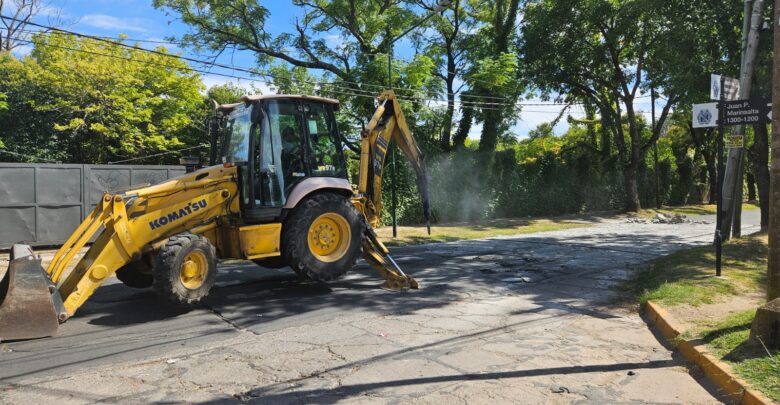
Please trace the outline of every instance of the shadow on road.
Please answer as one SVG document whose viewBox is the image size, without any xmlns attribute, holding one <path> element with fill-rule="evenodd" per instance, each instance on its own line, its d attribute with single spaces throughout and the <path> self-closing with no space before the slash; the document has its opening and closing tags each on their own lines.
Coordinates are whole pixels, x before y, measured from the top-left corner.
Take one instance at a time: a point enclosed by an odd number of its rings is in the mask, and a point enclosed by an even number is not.
<svg viewBox="0 0 780 405">
<path fill-rule="evenodd" d="M 674 231 L 671 225 L 665 233 L 649 227 L 638 227 L 636 232 L 621 234 L 591 228 L 568 237 L 545 234 L 487 240 L 476 240 L 393 249 L 395 258 L 404 269 L 420 281 L 422 289 L 401 293 L 382 290 L 380 278 L 365 265 L 360 265 L 344 280 L 328 284 L 300 281 L 288 268 L 287 273 L 263 269 L 251 263 L 233 263 L 221 265 L 217 286 L 201 306 L 190 308 L 177 307 L 158 297 L 150 290 L 134 290 L 119 284 L 106 285 L 98 290 L 77 315 L 62 327 L 60 336 L 44 340 L 8 343 L 13 352 L 0 353 L 0 380 L 77 370 L 83 365 L 97 365 L 164 355 L 166 348 L 191 346 L 195 349 L 204 343 L 235 336 L 236 328 L 259 334 L 288 327 L 329 321 L 350 313 L 409 314 L 421 309 L 444 307 L 463 297 L 521 295 L 541 310 L 554 310 L 558 315 L 573 312 L 606 319 L 613 315 L 593 308 L 613 305 L 618 297 L 625 294 L 621 286 L 633 274 L 629 267 L 675 250 L 702 244 L 702 237 Z M 369 386 L 358 386 L 355 392 L 373 389 Z"/>
<path fill-rule="evenodd" d="M 243 401 L 255 403 L 284 404 L 289 403 L 328 404 L 336 403 L 347 397 L 359 395 L 378 389 L 437 383 L 464 381 L 480 381 L 541 376 L 564 375 L 583 373 L 608 372 L 631 370 L 667 368 L 676 366 L 676 362 L 672 360 L 657 360 L 645 362 L 602 365 L 559 367 L 540 369 L 506 371 L 502 372 L 472 373 L 413 378 L 361 384 L 345 385 L 332 389 L 319 389 L 299 391 L 279 392 L 270 392 L 262 389 L 250 391 L 237 397 Z M 205 404 L 223 403 L 223 401 L 213 401 Z"/>
</svg>

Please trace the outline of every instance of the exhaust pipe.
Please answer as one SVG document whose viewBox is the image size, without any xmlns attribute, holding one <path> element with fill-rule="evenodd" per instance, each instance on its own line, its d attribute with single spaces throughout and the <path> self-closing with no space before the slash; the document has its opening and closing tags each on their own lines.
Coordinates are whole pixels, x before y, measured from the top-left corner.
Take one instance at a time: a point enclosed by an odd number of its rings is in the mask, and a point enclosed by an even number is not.
<svg viewBox="0 0 780 405">
<path fill-rule="evenodd" d="M 59 292 L 41 265 L 41 260 L 35 256 L 30 246 L 26 245 L 13 245 L 9 267 L 4 278 L 0 282 L 0 341 L 38 338 L 52 336 L 56 334 L 60 321 L 67 319 L 67 314 L 64 308 Z"/>
</svg>

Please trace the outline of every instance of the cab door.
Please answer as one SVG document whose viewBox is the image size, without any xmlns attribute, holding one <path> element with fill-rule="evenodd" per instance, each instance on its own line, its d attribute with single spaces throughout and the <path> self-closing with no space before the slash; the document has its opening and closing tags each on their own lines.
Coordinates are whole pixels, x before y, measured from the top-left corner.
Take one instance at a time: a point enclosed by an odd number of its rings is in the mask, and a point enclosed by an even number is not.
<svg viewBox="0 0 780 405">
<path fill-rule="evenodd" d="M 255 169 L 254 196 L 253 203 L 248 217 L 251 222 L 268 222 L 279 218 L 289 192 L 297 183 L 309 175 L 305 163 L 306 159 L 302 109 L 300 103 L 295 100 L 278 99 L 263 103 L 259 116 L 256 146 L 254 150 L 255 157 L 253 165 Z"/>
</svg>

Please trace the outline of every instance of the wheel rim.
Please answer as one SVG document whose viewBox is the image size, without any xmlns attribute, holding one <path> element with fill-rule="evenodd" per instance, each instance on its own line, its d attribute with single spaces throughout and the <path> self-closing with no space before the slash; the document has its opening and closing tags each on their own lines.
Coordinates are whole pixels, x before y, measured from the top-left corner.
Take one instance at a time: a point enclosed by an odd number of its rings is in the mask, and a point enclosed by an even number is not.
<svg viewBox="0 0 780 405">
<path fill-rule="evenodd" d="M 185 257 L 182 263 L 180 271 L 180 280 L 184 287 L 191 290 L 197 289 L 203 285 L 208 271 L 208 262 L 204 253 L 199 251 L 193 251 Z"/>
<path fill-rule="evenodd" d="M 310 252 L 319 260 L 328 263 L 337 261 L 343 257 L 348 251 L 351 241 L 351 230 L 348 221 L 343 216 L 336 213 L 325 213 L 316 218 L 312 223 L 308 232 L 308 244 Z"/>
</svg>

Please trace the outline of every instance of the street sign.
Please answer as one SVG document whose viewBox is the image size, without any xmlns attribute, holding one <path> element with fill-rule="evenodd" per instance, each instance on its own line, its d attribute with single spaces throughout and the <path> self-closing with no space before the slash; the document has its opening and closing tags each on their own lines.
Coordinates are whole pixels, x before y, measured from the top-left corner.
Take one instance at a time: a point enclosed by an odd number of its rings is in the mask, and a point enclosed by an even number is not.
<svg viewBox="0 0 780 405">
<path fill-rule="evenodd" d="M 724 94 L 726 100 L 734 100 L 739 97 L 740 83 L 738 79 L 727 77 L 725 77 Z M 720 100 L 721 84 L 721 75 L 711 74 L 711 100 Z"/>
<path fill-rule="evenodd" d="M 731 135 L 726 138 L 726 148 L 732 149 L 736 149 L 743 148 L 744 146 L 744 137 L 741 135 Z"/>
<path fill-rule="evenodd" d="M 771 118 L 771 104 L 765 99 L 756 97 L 746 100 L 725 101 L 724 106 L 724 112 L 723 117 L 724 121 L 724 125 L 729 126 L 741 125 L 766 124 L 770 122 Z"/>
<path fill-rule="evenodd" d="M 706 128 L 717 127 L 718 112 L 717 103 L 706 103 L 704 104 L 694 104 L 692 109 L 693 113 L 692 120 L 693 124 L 693 128 Z"/>
</svg>

